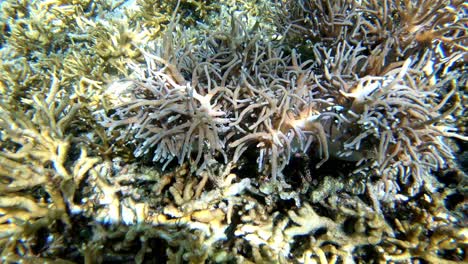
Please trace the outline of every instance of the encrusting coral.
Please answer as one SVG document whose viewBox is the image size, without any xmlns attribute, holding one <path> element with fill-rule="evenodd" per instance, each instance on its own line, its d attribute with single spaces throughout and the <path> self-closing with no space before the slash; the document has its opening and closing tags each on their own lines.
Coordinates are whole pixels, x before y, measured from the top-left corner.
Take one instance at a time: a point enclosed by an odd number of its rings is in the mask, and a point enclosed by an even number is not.
<svg viewBox="0 0 468 264">
<path fill-rule="evenodd" d="M 7 0 L 0 3 L 0 228 L 0 262 L 103 263 L 165 261 L 171 263 L 340 263 L 411 262 L 452 263 L 466 262 L 466 168 L 466 119 L 464 115 L 466 106 L 467 4 L 463 1 L 384 0 L 224 1 L 142 1 Z"/>
</svg>

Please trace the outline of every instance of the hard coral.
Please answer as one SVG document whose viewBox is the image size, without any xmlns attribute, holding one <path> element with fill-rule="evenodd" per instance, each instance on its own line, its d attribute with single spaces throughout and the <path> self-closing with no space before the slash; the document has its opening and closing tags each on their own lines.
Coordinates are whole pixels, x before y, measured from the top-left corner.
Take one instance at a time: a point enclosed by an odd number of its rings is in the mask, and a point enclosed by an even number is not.
<svg viewBox="0 0 468 264">
<path fill-rule="evenodd" d="M 82 149 L 80 158 L 74 162 L 68 155 L 70 151 L 70 137 L 68 133 L 81 105 L 62 97 L 61 81 L 53 75 L 51 88 L 42 87 L 47 94 L 34 93 L 31 98 L 23 98 L 24 104 L 30 106 L 23 108 L 19 105 L 12 106 L 0 97 L 0 147 L 2 151 L 0 155 L 0 248 L 2 252 L 2 261 L 9 263 L 35 255 L 34 245 L 38 244 L 37 239 L 39 230 L 58 224 L 69 225 L 70 221 L 67 211 L 66 203 L 72 199 L 75 190 L 74 177 L 81 178 L 99 160 L 87 157 L 86 150 Z M 49 233 L 51 238 L 58 235 L 51 229 Z M 51 239 L 50 244 L 58 243 L 58 240 Z"/>
</svg>

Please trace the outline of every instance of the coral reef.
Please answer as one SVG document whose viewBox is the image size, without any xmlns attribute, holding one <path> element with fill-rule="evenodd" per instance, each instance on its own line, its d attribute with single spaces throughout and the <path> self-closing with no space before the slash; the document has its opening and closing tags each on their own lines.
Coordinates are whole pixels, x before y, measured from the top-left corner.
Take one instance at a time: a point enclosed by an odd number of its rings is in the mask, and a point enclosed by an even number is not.
<svg viewBox="0 0 468 264">
<path fill-rule="evenodd" d="M 315 0 L 299 1 L 208 1 L 186 0 L 173 1 L 137 0 L 131 1 L 7 0 L 0 3 L 0 241 L 0 263 L 143 263 L 158 262 L 181 263 L 370 263 L 454 263 L 467 262 L 466 191 L 466 120 L 468 5 L 463 1 L 384 0 L 342 1 Z"/>
</svg>

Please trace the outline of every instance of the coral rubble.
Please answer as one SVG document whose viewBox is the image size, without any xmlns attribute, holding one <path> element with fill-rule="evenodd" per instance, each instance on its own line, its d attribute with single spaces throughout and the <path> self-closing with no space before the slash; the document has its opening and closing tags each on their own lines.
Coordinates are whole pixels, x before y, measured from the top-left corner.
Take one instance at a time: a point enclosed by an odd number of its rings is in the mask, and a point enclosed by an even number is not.
<svg viewBox="0 0 468 264">
<path fill-rule="evenodd" d="M 444 263 L 467 262 L 466 191 L 466 120 L 468 4 L 457 0 L 269 1 L 134 0 L 130 1 L 5 0 L 0 3 L 0 204 L 0 262 L 5 263 L 31 262 L 74 263 L 133 262 L 216 263 L 410 263 L 415 262 Z"/>
</svg>

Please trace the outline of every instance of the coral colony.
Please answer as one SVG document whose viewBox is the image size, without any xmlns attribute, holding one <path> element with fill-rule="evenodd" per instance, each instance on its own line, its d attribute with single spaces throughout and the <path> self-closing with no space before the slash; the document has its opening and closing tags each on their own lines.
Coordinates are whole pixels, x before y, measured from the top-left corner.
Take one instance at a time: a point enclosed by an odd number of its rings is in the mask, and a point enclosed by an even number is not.
<svg viewBox="0 0 468 264">
<path fill-rule="evenodd" d="M 115 1 L 6 1 L 1 2 L 0 72 L 0 262 L 103 263 L 147 263 L 155 261 L 174 263 L 458 263 L 467 261 L 466 198 L 467 145 L 465 108 L 467 104 L 468 4 L 463 1 L 410 0 L 358 1 L 336 0 L 231 1 L 157 0 Z"/>
</svg>

